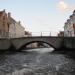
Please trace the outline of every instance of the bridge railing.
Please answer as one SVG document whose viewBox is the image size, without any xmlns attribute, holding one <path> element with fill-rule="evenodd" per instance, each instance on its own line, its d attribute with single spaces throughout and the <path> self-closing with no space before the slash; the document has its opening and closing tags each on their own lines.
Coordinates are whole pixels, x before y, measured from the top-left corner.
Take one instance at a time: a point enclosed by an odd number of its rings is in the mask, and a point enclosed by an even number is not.
<svg viewBox="0 0 75 75">
<path fill-rule="evenodd" d="M 58 32 L 50 31 L 43 31 L 39 32 L 31 32 L 31 35 L 18 36 L 15 36 L 11 37 L 13 36 L 9 37 L 11 36 L 7 37 L 0 37 L 1 38 L 10 38 L 8 39 L 13 38 L 18 38 L 25 37 L 29 37 L 42 36 L 53 36 L 53 37 L 58 35 Z"/>
<path fill-rule="evenodd" d="M 58 36 L 58 32 L 55 32 L 51 31 L 53 32 L 49 31 L 44 31 L 42 32 L 32 32 L 32 36 Z"/>
</svg>

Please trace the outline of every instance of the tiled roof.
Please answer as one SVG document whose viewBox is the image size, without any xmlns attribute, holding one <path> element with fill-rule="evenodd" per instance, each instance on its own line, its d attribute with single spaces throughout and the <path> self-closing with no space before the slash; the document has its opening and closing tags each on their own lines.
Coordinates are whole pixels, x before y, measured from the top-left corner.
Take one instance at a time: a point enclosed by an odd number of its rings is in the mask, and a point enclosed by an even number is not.
<svg viewBox="0 0 75 75">
<path fill-rule="evenodd" d="M 11 16 L 10 19 L 10 23 L 16 23 L 16 22 Z"/>
<path fill-rule="evenodd" d="M 72 12 L 75 13 L 75 10 Z"/>
<path fill-rule="evenodd" d="M 70 15 L 70 18 L 73 18 L 73 15 Z"/>
<path fill-rule="evenodd" d="M 11 23 L 16 23 L 16 21 L 11 17 L 10 19 Z"/>
<path fill-rule="evenodd" d="M 25 35 L 31 35 L 31 32 L 27 31 L 25 31 Z"/>
</svg>

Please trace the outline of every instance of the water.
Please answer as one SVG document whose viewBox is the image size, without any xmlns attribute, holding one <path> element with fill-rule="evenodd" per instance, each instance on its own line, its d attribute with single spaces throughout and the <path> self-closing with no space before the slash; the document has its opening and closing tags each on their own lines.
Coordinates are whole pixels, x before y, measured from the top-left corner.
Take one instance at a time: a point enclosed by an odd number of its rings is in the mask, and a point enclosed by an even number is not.
<svg viewBox="0 0 75 75">
<path fill-rule="evenodd" d="M 12 53 L 8 53 L 0 54 L 0 75 L 75 75 L 75 60 L 70 58 L 67 56 L 63 54 L 57 53 L 52 53 L 53 49 L 47 48 L 41 48 L 37 49 L 33 49 L 29 50 L 26 52 L 27 51 Z"/>
</svg>

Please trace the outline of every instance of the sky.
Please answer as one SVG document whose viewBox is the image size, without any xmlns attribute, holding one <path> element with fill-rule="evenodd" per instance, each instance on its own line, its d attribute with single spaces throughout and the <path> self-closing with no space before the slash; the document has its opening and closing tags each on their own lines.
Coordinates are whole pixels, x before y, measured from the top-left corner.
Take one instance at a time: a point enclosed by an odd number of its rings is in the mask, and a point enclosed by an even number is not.
<svg viewBox="0 0 75 75">
<path fill-rule="evenodd" d="M 4 8 L 6 11 L 7 12 L 11 12 L 11 16 L 17 21 L 18 21 L 20 20 L 23 27 L 24 25 L 25 29 L 25 30 L 36 33 L 43 32 L 51 32 L 56 33 L 60 31 L 64 30 L 64 24 L 69 17 L 72 13 L 75 7 L 75 0 L 0 0 L 0 10 L 2 11 Z"/>
</svg>

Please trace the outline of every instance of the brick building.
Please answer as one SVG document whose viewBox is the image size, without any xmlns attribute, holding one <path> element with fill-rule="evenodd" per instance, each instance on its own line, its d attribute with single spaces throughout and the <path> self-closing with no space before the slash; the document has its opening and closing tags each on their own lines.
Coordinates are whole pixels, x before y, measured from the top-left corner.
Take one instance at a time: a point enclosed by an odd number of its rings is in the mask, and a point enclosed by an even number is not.
<svg viewBox="0 0 75 75">
<path fill-rule="evenodd" d="M 6 14 L 5 10 L 1 11 L 0 12 L 0 37 L 8 37 L 9 35 L 9 26 L 7 12 Z"/>
<path fill-rule="evenodd" d="M 67 37 L 75 37 L 75 10 L 74 10 L 72 15 L 70 15 L 69 19 L 67 21 L 64 26 L 64 36 Z"/>
</svg>

